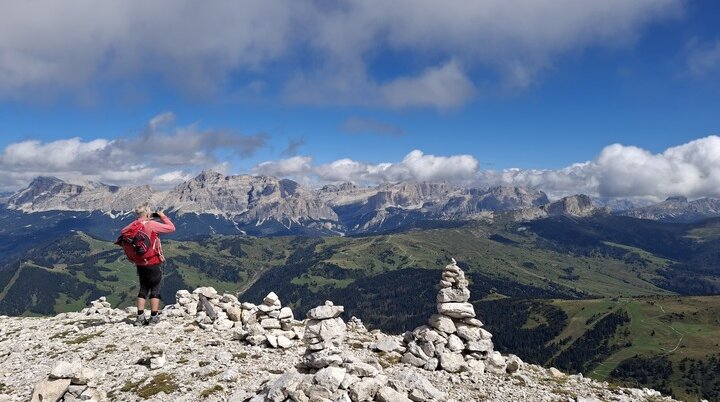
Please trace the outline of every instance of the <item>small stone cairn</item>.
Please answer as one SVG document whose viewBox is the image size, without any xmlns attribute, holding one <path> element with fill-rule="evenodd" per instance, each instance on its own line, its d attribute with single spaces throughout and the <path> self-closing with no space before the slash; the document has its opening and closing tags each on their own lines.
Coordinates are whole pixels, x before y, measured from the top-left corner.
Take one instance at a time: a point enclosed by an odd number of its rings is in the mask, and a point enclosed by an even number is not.
<svg viewBox="0 0 720 402">
<path fill-rule="evenodd" d="M 113 310 L 111 304 L 107 300 L 105 296 L 103 296 L 98 299 L 90 302 L 88 306 L 80 311 L 82 314 L 89 315 L 100 314 L 105 315 L 110 314 Z"/>
<path fill-rule="evenodd" d="M 279 402 L 288 400 L 302 402 L 314 401 L 323 402 L 359 402 L 370 401 L 393 402 L 409 402 L 408 393 L 413 393 L 424 397 L 412 400 L 431 401 L 443 400 L 444 394 L 436 389 L 427 380 L 412 373 L 405 374 L 401 381 L 390 381 L 376 359 L 364 361 L 347 353 L 343 345 L 348 327 L 340 316 L 344 311 L 344 306 L 336 306 L 328 300 L 324 305 L 316 307 L 308 312 L 303 339 L 307 348 L 298 367 L 303 373 L 295 369 L 287 371 L 253 398 L 249 402 Z M 358 326 L 359 320 L 353 320 L 354 326 Z"/>
<path fill-rule="evenodd" d="M 438 313 L 431 316 L 427 324 L 403 335 L 406 351 L 402 357 L 402 362 L 429 370 L 441 369 L 453 373 L 464 371 L 480 371 L 505 372 L 508 366 L 505 358 L 497 352 L 493 351 L 492 335 L 482 328 L 483 324 L 476 316 L 473 305 L 469 303 L 470 293 L 464 272 L 458 267 L 456 262 L 453 258 L 451 263 L 444 267 L 439 285 L 439 291 L 436 298 Z"/>
<path fill-rule="evenodd" d="M 283 307 L 277 295 L 273 292 L 269 293 L 260 305 L 244 302 L 240 302 L 236 296 L 228 294 L 219 295 L 213 287 L 202 287 L 196 289 L 191 293 L 186 290 L 179 290 L 176 294 L 177 305 L 166 307 L 165 313 L 174 316 L 192 316 L 199 327 L 208 330 L 224 331 L 233 330 L 233 338 L 257 346 L 268 346 L 274 348 L 291 348 L 302 336 L 302 323 L 294 319 L 294 315 L 290 307 Z"/>
</svg>

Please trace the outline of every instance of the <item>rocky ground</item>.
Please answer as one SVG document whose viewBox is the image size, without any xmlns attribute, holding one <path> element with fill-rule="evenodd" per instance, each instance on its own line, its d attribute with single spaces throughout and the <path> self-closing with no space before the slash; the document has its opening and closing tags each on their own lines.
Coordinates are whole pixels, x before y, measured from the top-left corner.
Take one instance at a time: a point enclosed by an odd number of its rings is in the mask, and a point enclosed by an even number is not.
<svg viewBox="0 0 720 402">
<path fill-rule="evenodd" d="M 0 401 L 152 401 L 314 402 L 499 401 L 673 401 L 653 390 L 627 389 L 524 363 L 516 356 L 504 356 L 493 350 L 492 337 L 475 314 L 464 274 L 454 260 L 442 271 L 437 298 L 437 314 L 430 313 L 429 323 L 399 337 L 368 330 L 358 318 L 343 319 L 344 308 L 329 301 L 307 312 L 305 320 L 297 320 L 290 307 L 283 307 L 278 296 L 271 292 L 257 305 L 207 287 L 177 291 L 177 304 L 164 307 L 159 324 L 142 326 L 132 325 L 138 316 L 135 308 L 115 309 L 102 297 L 80 312 L 62 314 L 48 318 L 0 317 Z"/>
<path fill-rule="evenodd" d="M 130 323 L 134 316 L 121 309 L 93 313 L 68 313 L 49 318 L 0 318 L 0 401 L 29 401 L 36 385 L 47 380 L 49 375 L 61 362 L 78 363 L 87 370 L 79 385 L 71 385 L 64 400 L 172 401 L 221 400 L 244 401 L 263 391 L 286 371 L 292 369 L 302 360 L 305 348 L 300 342 L 286 349 L 256 346 L 234 339 L 233 329 L 201 329 L 192 317 L 166 315 L 156 326 L 134 327 Z M 378 361 L 387 380 L 402 382 L 403 377 L 426 378 L 442 395 L 438 400 L 453 401 L 644 401 L 672 400 L 660 396 L 654 391 L 618 388 L 577 376 L 570 376 L 531 365 L 525 365 L 513 374 L 496 374 L 467 371 L 453 374 L 445 371 L 428 371 L 401 363 L 387 354 L 372 351 L 370 347 L 385 335 L 351 328 L 342 346 L 343 357 L 363 361 Z M 161 353 L 165 361 L 157 367 L 151 367 L 150 359 Z"/>
</svg>

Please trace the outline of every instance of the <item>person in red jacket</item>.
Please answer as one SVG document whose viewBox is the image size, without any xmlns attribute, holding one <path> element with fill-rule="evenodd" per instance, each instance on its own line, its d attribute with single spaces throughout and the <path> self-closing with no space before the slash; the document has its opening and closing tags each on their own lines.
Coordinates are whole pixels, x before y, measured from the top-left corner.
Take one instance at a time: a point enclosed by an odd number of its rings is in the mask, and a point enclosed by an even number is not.
<svg viewBox="0 0 720 402">
<path fill-rule="evenodd" d="M 132 324 L 139 326 L 148 324 L 153 325 L 159 323 L 159 312 L 160 290 L 162 275 L 161 265 L 165 261 L 160 243 L 159 234 L 171 233 L 175 231 L 175 226 L 165 214 L 161 211 L 157 212 L 157 216 L 162 222 L 157 221 L 152 219 L 152 214 L 147 204 L 143 204 L 135 208 L 136 220 L 124 228 L 123 232 L 129 229 L 137 223 L 141 223 L 144 230 L 151 238 L 156 239 L 156 244 L 152 244 L 153 254 L 141 262 L 137 262 L 136 264 L 139 281 L 139 290 L 136 302 L 138 314 L 136 321 Z M 145 305 L 147 297 L 150 299 L 151 315 L 149 321 L 145 315 Z"/>
</svg>

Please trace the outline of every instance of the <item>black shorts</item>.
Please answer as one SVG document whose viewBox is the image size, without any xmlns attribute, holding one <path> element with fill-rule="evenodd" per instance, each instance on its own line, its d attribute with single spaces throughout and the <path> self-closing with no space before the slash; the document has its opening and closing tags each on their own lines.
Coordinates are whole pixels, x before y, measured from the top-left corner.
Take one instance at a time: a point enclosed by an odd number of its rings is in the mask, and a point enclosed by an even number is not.
<svg viewBox="0 0 720 402">
<path fill-rule="evenodd" d="M 157 265 L 141 266 L 137 266 L 137 271 L 140 285 L 138 297 L 143 299 L 152 298 L 160 299 L 160 290 L 162 275 L 161 264 L 155 264 Z"/>
</svg>

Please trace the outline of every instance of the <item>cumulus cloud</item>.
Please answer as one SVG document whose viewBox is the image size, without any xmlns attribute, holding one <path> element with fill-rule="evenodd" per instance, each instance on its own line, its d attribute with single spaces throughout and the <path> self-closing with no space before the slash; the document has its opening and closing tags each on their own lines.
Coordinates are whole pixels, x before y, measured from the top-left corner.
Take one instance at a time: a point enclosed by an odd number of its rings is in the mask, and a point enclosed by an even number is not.
<svg viewBox="0 0 720 402">
<path fill-rule="evenodd" d="M 261 163 L 254 168 L 253 173 L 289 177 L 305 183 L 352 182 L 363 184 L 375 184 L 383 182 L 414 181 L 442 181 L 467 182 L 477 177 L 479 162 L 473 157 L 469 155 L 437 156 L 424 154 L 421 150 L 414 150 L 406 155 L 401 162 L 393 163 L 380 163 L 376 164 L 360 162 L 347 158 L 340 159 L 326 164 L 314 165 L 312 157 L 298 156 L 277 161 L 269 161 Z"/>
<path fill-rule="evenodd" d="M 190 173 L 205 168 L 217 166 L 223 162 L 218 159 L 219 151 L 234 153 L 237 157 L 247 157 L 266 145 L 267 134 L 246 135 L 230 131 L 202 129 L 197 123 L 187 126 L 175 126 L 175 116 L 171 113 L 164 113 L 151 119 L 144 130 L 139 135 L 112 140 L 96 139 L 85 141 L 78 137 L 45 142 L 34 140 L 28 140 L 9 144 L 0 154 L 0 169 L 3 173 L 0 183 L 0 189 L 14 190 L 25 185 L 33 178 L 40 175 L 50 175 L 72 181 L 87 180 L 124 185 L 153 184 L 164 186 L 177 183 L 190 177 Z"/>
<path fill-rule="evenodd" d="M 670 148 L 660 153 L 654 153 L 638 147 L 619 144 L 612 144 L 603 148 L 593 160 L 573 164 L 561 169 L 525 169 L 481 170 L 477 159 L 470 155 L 435 156 L 416 150 L 409 153 L 399 162 L 367 163 L 345 158 L 317 166 L 310 157 L 298 157 L 277 161 L 265 162 L 255 167 L 255 174 L 268 174 L 293 178 L 301 182 L 318 184 L 344 182 L 371 185 L 386 182 L 413 181 L 442 181 L 483 186 L 503 185 L 533 187 L 545 191 L 553 198 L 582 193 L 594 196 L 661 200 L 669 196 L 682 195 L 690 198 L 711 197 L 720 197 L 720 137 L 713 135 Z"/>
<path fill-rule="evenodd" d="M 0 17 L 0 99 L 24 99 L 67 93 L 92 98 L 92 91 L 114 83 L 141 85 L 149 76 L 177 92 L 193 96 L 208 96 L 241 92 L 252 97 L 255 85 L 246 88 L 231 79 L 244 74 L 252 75 L 254 84 L 288 79 L 282 87 L 288 100 L 306 103 L 326 103 L 334 100 L 340 103 L 397 107 L 454 107 L 470 100 L 475 92 L 471 73 L 477 69 L 496 71 L 510 86 L 526 87 L 561 54 L 594 46 L 617 46 L 633 42 L 641 28 L 652 22 L 680 14 L 683 0 L 490 0 L 470 2 L 463 0 L 395 0 L 284 1 L 224 0 L 208 3 L 180 0 L 97 2 L 85 0 L 54 1 L 5 2 Z M 416 69 L 381 79 L 371 73 L 371 66 L 383 49 L 413 56 Z M 288 77 L 267 76 L 280 63 L 288 68 Z"/>
</svg>

